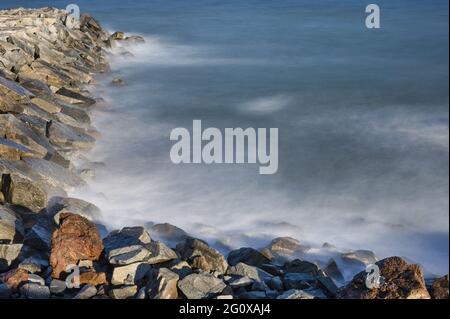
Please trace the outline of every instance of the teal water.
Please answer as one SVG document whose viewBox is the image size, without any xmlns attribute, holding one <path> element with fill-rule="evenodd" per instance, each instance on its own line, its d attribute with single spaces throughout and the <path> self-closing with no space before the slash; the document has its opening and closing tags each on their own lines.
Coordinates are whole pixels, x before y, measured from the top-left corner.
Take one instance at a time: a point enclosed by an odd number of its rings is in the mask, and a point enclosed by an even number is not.
<svg viewBox="0 0 450 319">
<path fill-rule="evenodd" d="M 114 61 L 112 72 L 96 90 L 112 103 L 110 111 L 97 113 L 95 125 L 104 134 L 90 158 L 107 163 L 107 170 L 99 171 L 90 193 L 83 195 L 103 208 L 111 227 L 149 222 L 170 222 L 213 242 L 217 240 L 231 246 L 262 245 L 275 236 L 289 235 L 317 246 L 326 241 L 341 247 L 372 249 L 380 256 L 400 255 L 423 264 L 427 270 L 439 274 L 448 273 L 449 114 L 448 71 L 448 1 L 377 1 L 381 8 L 381 30 L 368 30 L 364 26 L 366 1 L 249 0 L 95 1 L 76 1 L 83 12 L 89 11 L 108 28 L 144 35 L 147 44 L 129 48 L 136 58 Z M 192 127 L 192 119 L 201 119 L 205 127 L 279 127 L 279 169 L 276 175 L 261 176 L 254 165 L 175 165 L 170 162 L 170 131 L 176 127 Z M 24 6 L 31 7 L 50 6 L 65 7 L 67 1 L 2 1 L 0 7 Z M 113 75 L 123 78 L 126 84 L 122 89 L 107 85 Z"/>
</svg>

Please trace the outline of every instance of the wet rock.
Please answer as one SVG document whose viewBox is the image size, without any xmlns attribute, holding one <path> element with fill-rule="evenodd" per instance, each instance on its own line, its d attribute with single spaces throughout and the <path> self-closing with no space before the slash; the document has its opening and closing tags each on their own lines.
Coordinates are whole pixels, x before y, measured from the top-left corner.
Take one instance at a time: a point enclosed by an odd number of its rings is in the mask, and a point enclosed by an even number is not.
<svg viewBox="0 0 450 319">
<path fill-rule="evenodd" d="M 117 40 L 123 40 L 125 37 L 124 32 L 118 31 L 116 32 L 114 32 L 111 36 L 112 39 Z"/>
<path fill-rule="evenodd" d="M 177 246 L 177 249 L 180 253 L 182 259 L 187 260 L 192 267 L 197 269 L 201 269 L 208 272 L 215 272 L 220 274 L 224 274 L 228 268 L 228 264 L 223 255 L 211 247 L 206 243 L 200 240 L 192 238 L 187 238 L 183 245 Z"/>
<path fill-rule="evenodd" d="M 113 78 L 112 82 L 111 83 L 116 86 L 122 86 L 124 85 L 124 81 L 120 78 Z"/>
<path fill-rule="evenodd" d="M 146 295 L 151 299 L 178 299 L 178 293 L 177 284 L 179 280 L 179 276 L 175 273 L 166 268 L 159 268 L 161 269 L 156 269 L 151 272 L 149 283 L 146 288 Z"/>
<path fill-rule="evenodd" d="M 329 262 L 324 269 L 323 269 L 326 275 L 330 277 L 334 280 L 340 283 L 344 282 L 344 277 L 335 260 L 331 259 Z"/>
<path fill-rule="evenodd" d="M 59 278 L 61 272 L 66 271 L 67 266 L 77 264 L 79 260 L 98 260 L 103 250 L 103 246 L 101 238 L 98 231 L 93 223 L 81 216 L 69 213 L 63 213 L 60 217 L 60 227 L 53 233 L 52 240 L 52 247 L 50 259 L 50 263 L 53 269 L 52 277 Z"/>
<path fill-rule="evenodd" d="M 89 299 L 93 297 L 97 294 L 97 290 L 95 287 L 95 286 L 90 285 L 86 285 L 81 288 L 81 290 L 71 299 Z"/>
<path fill-rule="evenodd" d="M 245 277 L 245 276 L 253 280 L 257 281 L 261 281 L 268 282 L 273 276 L 259 268 L 242 263 L 238 263 L 238 264 L 229 268 L 227 272 L 227 275 L 233 275 Z"/>
<path fill-rule="evenodd" d="M 130 43 L 138 44 L 139 43 L 144 43 L 145 41 L 145 39 L 141 36 L 129 36 L 122 40 Z"/>
<path fill-rule="evenodd" d="M 366 282 L 367 273 L 364 271 L 358 273 L 348 285 L 340 289 L 338 293 L 338 298 L 349 299 L 431 299 L 426 287 L 422 271 L 418 265 L 413 264 L 409 264 L 400 257 L 389 257 L 376 263 L 380 270 L 380 275 L 383 279 L 379 288 L 368 289 L 365 282 Z"/>
<path fill-rule="evenodd" d="M 429 290 L 432 299 L 449 299 L 449 276 L 447 275 L 442 277 L 435 280 L 431 286 Z"/>
<path fill-rule="evenodd" d="M 230 252 L 227 259 L 229 265 L 234 266 L 240 262 L 247 264 L 252 266 L 259 267 L 264 264 L 267 264 L 271 261 L 263 255 L 258 251 L 252 248 L 244 247 L 246 248 L 241 248 Z"/>
<path fill-rule="evenodd" d="M 311 276 L 316 276 L 320 274 L 319 268 L 316 264 L 298 259 L 296 259 L 285 263 L 284 268 L 285 273 L 307 273 L 313 275 Z"/>
<path fill-rule="evenodd" d="M 50 297 L 50 291 L 48 287 L 47 286 L 43 286 L 39 284 L 33 283 L 26 283 L 20 287 L 20 291 L 21 295 L 25 297 L 27 299 L 49 299 Z"/>
<path fill-rule="evenodd" d="M 59 218 L 62 213 L 68 212 L 79 215 L 87 219 L 92 222 L 98 222 L 102 219 L 102 215 L 100 209 L 95 205 L 80 199 L 65 197 L 54 197 L 50 202 L 46 210 L 48 215 L 52 216 L 56 224 L 59 224 Z"/>
<path fill-rule="evenodd" d="M 150 227 L 150 232 L 155 235 L 159 238 L 163 240 L 174 242 L 179 242 L 183 241 L 187 239 L 188 235 L 185 231 L 171 224 L 167 223 L 163 223 L 161 224 L 155 224 Z"/>
<path fill-rule="evenodd" d="M 279 237 L 274 239 L 273 239 L 269 245 L 266 248 L 273 253 L 290 256 L 298 254 L 303 252 L 308 249 L 308 247 L 303 245 L 301 245 L 299 241 L 293 238 L 289 237 Z"/>
<path fill-rule="evenodd" d="M 345 253 L 341 255 L 342 261 L 349 265 L 350 266 L 356 266 L 360 268 L 365 268 L 367 265 L 376 263 L 378 259 L 377 258 L 375 254 L 371 251 L 367 250 L 358 250 L 347 253 Z"/>
<path fill-rule="evenodd" d="M 309 273 L 287 273 L 283 278 L 283 282 L 286 289 L 307 289 L 315 285 L 316 281 L 315 277 Z"/>
<path fill-rule="evenodd" d="M 134 285 L 132 286 L 125 286 L 118 288 L 113 289 L 109 291 L 109 296 L 113 299 L 132 299 L 136 295 L 138 291 L 138 287 Z"/>
<path fill-rule="evenodd" d="M 330 277 L 326 277 L 319 276 L 317 279 L 318 286 L 324 291 L 324 293 L 330 297 L 335 297 L 338 291 L 338 287 Z"/>
<path fill-rule="evenodd" d="M 92 98 L 66 88 L 67 87 L 62 87 L 56 92 L 56 96 L 71 104 L 82 104 L 86 106 L 90 106 L 95 104 L 95 99 Z"/>
<path fill-rule="evenodd" d="M 185 296 L 189 299 L 202 299 L 213 298 L 221 293 L 225 289 L 226 285 L 222 280 L 213 276 L 209 274 L 204 273 L 202 274 L 192 274 L 187 276 L 178 282 L 178 287 L 183 294 Z"/>
</svg>

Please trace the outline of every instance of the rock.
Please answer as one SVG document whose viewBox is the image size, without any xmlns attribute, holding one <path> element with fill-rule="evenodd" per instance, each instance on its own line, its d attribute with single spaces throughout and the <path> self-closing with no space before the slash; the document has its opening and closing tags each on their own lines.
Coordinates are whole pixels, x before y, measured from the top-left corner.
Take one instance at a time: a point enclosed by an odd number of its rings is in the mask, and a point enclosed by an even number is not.
<svg viewBox="0 0 450 319">
<path fill-rule="evenodd" d="M 62 213 L 68 212 L 82 216 L 90 221 L 95 223 L 101 221 L 102 215 L 100 209 L 95 205 L 80 199 L 65 197 L 54 197 L 50 202 L 46 210 L 49 215 L 53 217 L 54 220 L 57 225 L 59 224 L 59 218 Z"/>
<path fill-rule="evenodd" d="M 426 287 L 422 271 L 418 265 L 413 264 L 409 264 L 400 257 L 390 257 L 375 263 L 379 268 L 383 280 L 379 288 L 368 289 L 365 282 L 367 274 L 365 271 L 358 273 L 349 284 L 339 290 L 338 294 L 338 298 L 345 299 L 431 299 Z"/>
<path fill-rule="evenodd" d="M 279 237 L 274 239 L 273 239 L 270 244 L 266 247 L 270 252 L 282 255 L 292 256 L 303 252 L 309 248 L 306 246 L 301 245 L 299 241 L 293 238 L 289 237 Z"/>
<path fill-rule="evenodd" d="M 272 279 L 273 276 L 259 268 L 242 263 L 238 263 L 238 264 L 229 268 L 227 272 L 228 275 L 233 275 L 245 277 L 245 276 L 253 280 L 258 281 L 262 281 L 267 282 Z"/>
<path fill-rule="evenodd" d="M 9 243 L 13 242 L 17 238 L 23 237 L 24 232 L 23 224 L 22 222 L 22 218 L 17 214 L 13 211 L 4 205 L 0 205 L 0 243 Z"/>
<path fill-rule="evenodd" d="M 264 264 L 259 267 L 260 268 L 265 271 L 274 276 L 281 276 L 284 272 L 282 268 L 280 266 L 272 264 Z"/>
<path fill-rule="evenodd" d="M 264 291 L 247 291 L 240 294 L 239 295 L 239 299 L 269 299 Z"/>
<path fill-rule="evenodd" d="M 102 272 L 88 271 L 86 272 L 82 272 L 79 277 L 79 281 L 81 285 L 85 285 L 96 286 L 107 284 L 107 282 L 106 273 Z"/>
<path fill-rule="evenodd" d="M 72 90 L 66 88 L 66 87 L 62 87 L 56 92 L 56 96 L 71 104 L 81 104 L 85 106 L 91 106 L 95 104 L 95 99 L 86 96 Z"/>
<path fill-rule="evenodd" d="M 308 293 L 307 291 L 295 289 L 291 289 L 286 291 L 282 294 L 277 297 L 277 299 L 315 299 L 316 297 L 312 294 Z"/>
<path fill-rule="evenodd" d="M 188 234 L 183 230 L 171 224 L 167 223 L 164 223 L 160 224 L 156 224 L 152 225 L 150 229 L 151 233 L 156 235 L 159 238 L 163 240 L 174 242 L 180 242 L 185 240 L 188 238 Z"/>
<path fill-rule="evenodd" d="M 49 287 L 51 294 L 58 295 L 63 293 L 67 288 L 66 282 L 61 280 L 56 279 L 52 279 Z"/>
<path fill-rule="evenodd" d="M 319 276 L 318 278 L 317 276 L 318 286 L 320 287 L 324 290 L 325 294 L 329 296 L 330 297 L 335 297 L 338 291 L 338 287 L 330 277 L 325 277 Z"/>
<path fill-rule="evenodd" d="M 0 275 L 0 283 L 2 283 L 6 285 L 10 290 L 15 291 L 24 283 L 28 282 L 29 278 L 29 275 L 27 271 L 23 269 L 19 269 L 17 268 L 9 271 Z"/>
<path fill-rule="evenodd" d="M 279 277 L 278 276 L 271 278 L 267 283 L 270 288 L 277 291 L 284 291 L 284 285 L 282 279 Z"/>
<path fill-rule="evenodd" d="M 21 244 L 0 244 L 0 271 L 5 270 L 17 259 L 22 249 L 23 245 Z"/>
<path fill-rule="evenodd" d="M 131 245 L 133 246 L 128 246 L 110 250 L 107 256 L 110 263 L 114 265 L 126 265 L 134 263 L 143 261 L 149 258 L 151 254 L 150 251 L 141 245 Z"/>
<path fill-rule="evenodd" d="M 447 275 L 442 277 L 435 280 L 431 286 L 429 290 L 432 299 L 449 299 L 449 276 Z"/>
<path fill-rule="evenodd" d="M 43 286 L 39 284 L 33 283 L 27 283 L 20 287 L 20 291 L 21 295 L 25 297 L 27 299 L 49 299 L 50 297 L 50 291 L 48 287 L 47 286 Z"/>
<path fill-rule="evenodd" d="M 131 264 L 114 268 L 112 273 L 111 284 L 116 285 L 130 285 L 139 284 L 148 274 L 151 268 L 150 264 L 143 262 L 139 262 Z"/>
<path fill-rule="evenodd" d="M 341 255 L 342 261 L 346 263 L 351 266 L 356 266 L 360 268 L 365 268 L 367 265 L 376 263 L 378 259 L 377 258 L 375 254 L 371 251 L 365 250 L 358 250 L 347 253 L 345 253 Z"/>
<path fill-rule="evenodd" d="M 109 291 L 109 296 L 113 299 L 130 299 L 132 298 L 136 295 L 138 291 L 138 287 L 134 285 L 132 286 L 125 286 L 118 288 L 113 289 Z"/>
<path fill-rule="evenodd" d="M 297 259 L 293 260 L 285 263 L 284 267 L 284 272 L 287 273 L 308 273 L 314 276 L 316 276 L 320 274 L 319 267 L 315 264 L 310 262 Z"/>
<path fill-rule="evenodd" d="M 95 143 L 95 139 L 91 136 L 87 134 L 84 130 L 67 125 L 56 121 L 52 121 L 49 126 L 48 131 L 49 140 L 52 144 L 57 146 L 61 148 L 68 148 L 87 151 L 91 149 Z"/>
<path fill-rule="evenodd" d="M 28 278 L 28 282 L 33 283 L 40 284 L 38 285 L 45 286 L 45 280 L 41 277 L 35 274 L 29 274 Z"/>
<path fill-rule="evenodd" d="M 344 282 L 344 277 L 335 260 L 331 259 L 333 260 L 330 260 L 326 267 L 323 269 L 326 275 L 330 277 L 334 280 L 340 283 Z"/>
<path fill-rule="evenodd" d="M 42 258 L 38 256 L 32 256 L 23 260 L 18 266 L 18 268 L 23 269 L 33 274 L 34 273 L 38 273 L 42 272 L 43 269 L 49 266 L 48 260 Z"/>
<path fill-rule="evenodd" d="M 145 41 L 145 39 L 141 36 L 128 36 L 130 37 L 126 37 L 123 41 L 124 41 L 137 44 L 138 43 L 144 43 Z"/>
<path fill-rule="evenodd" d="M 111 35 L 110 39 L 111 38 L 115 40 L 123 40 L 125 37 L 124 32 L 118 31 L 116 32 L 115 32 Z"/>
<path fill-rule="evenodd" d="M 101 238 L 98 231 L 93 223 L 81 216 L 69 213 L 63 213 L 60 217 L 60 227 L 53 233 L 52 240 L 52 247 L 50 259 L 50 263 L 53 269 L 52 277 L 59 278 L 61 273 L 66 271 L 67 266 L 77 264 L 79 260 L 98 260 L 103 250 L 103 246 Z"/>
<path fill-rule="evenodd" d="M 180 261 L 172 266 L 171 268 L 170 266 L 170 270 L 176 273 L 181 278 L 183 278 L 188 275 L 192 273 L 193 271 L 189 264 L 185 261 Z"/>
<path fill-rule="evenodd" d="M 174 251 L 164 244 L 165 243 L 160 242 L 156 242 L 154 241 L 150 243 L 145 245 L 145 246 L 150 252 L 150 256 L 144 260 L 150 264 L 157 264 L 165 262 L 179 258 L 178 257 L 178 256 L 175 251 Z"/>
<path fill-rule="evenodd" d="M 146 244 L 151 242 L 150 236 L 146 230 L 142 227 L 126 227 L 121 230 L 117 230 L 110 232 L 108 236 L 104 238 L 103 243 L 105 247 L 105 252 L 108 256 L 112 250 L 137 245 L 141 245 Z"/>
<path fill-rule="evenodd" d="M 166 268 L 161 268 L 159 269 L 154 269 L 151 273 L 149 282 L 146 288 L 146 292 L 147 296 L 151 299 L 178 299 L 178 293 L 177 284 L 179 280 L 179 276 L 175 273 Z"/>
<path fill-rule="evenodd" d="M 229 253 L 227 260 L 230 266 L 234 266 L 240 262 L 242 262 L 248 265 L 259 267 L 264 264 L 270 263 L 270 260 L 263 255 L 258 251 L 252 248 L 239 248 L 241 249 L 234 250 Z"/>
<path fill-rule="evenodd" d="M 53 113 L 52 114 L 61 112 L 62 107 L 63 106 L 61 106 L 55 102 L 50 101 L 45 99 L 39 98 L 36 97 L 36 98 L 31 99 L 31 102 L 36 105 L 43 110 L 49 113 Z"/>
<path fill-rule="evenodd" d="M 316 281 L 315 277 L 309 273 L 287 273 L 283 278 L 283 282 L 286 289 L 306 289 L 311 287 L 315 285 Z"/>
<path fill-rule="evenodd" d="M 86 285 L 81 288 L 81 290 L 71 299 L 89 299 L 93 297 L 97 294 L 97 290 L 95 287 L 95 286 L 90 285 Z"/>
<path fill-rule="evenodd" d="M 122 86 L 124 85 L 124 81 L 120 78 L 113 78 L 112 83 L 113 85 L 118 86 Z"/>
<path fill-rule="evenodd" d="M 0 284 L 0 299 L 7 299 L 11 298 L 12 294 L 12 292 L 10 288 L 5 284 Z"/>
<path fill-rule="evenodd" d="M 47 251 L 51 250 L 52 242 L 52 234 L 55 228 L 55 226 L 51 220 L 45 216 L 39 216 L 37 221 L 27 233 L 24 239 L 25 244 L 38 250 Z"/>
<path fill-rule="evenodd" d="M 222 280 L 215 277 L 209 274 L 204 273 L 202 274 L 192 274 L 187 276 L 178 282 L 178 287 L 184 295 L 189 299 L 204 299 L 213 298 L 221 293 L 225 289 L 226 285 Z"/>
<path fill-rule="evenodd" d="M 38 154 L 24 146 L 13 141 L 3 138 L 0 137 L 0 159 L 11 160 L 20 161 L 22 158 L 38 156 L 40 155 Z"/>
<path fill-rule="evenodd" d="M 255 282 L 254 280 L 246 276 L 242 277 L 239 277 L 232 280 L 228 282 L 228 285 L 234 289 L 250 286 Z"/>
<path fill-rule="evenodd" d="M 29 91 L 21 86 L 17 83 L 6 79 L 2 77 L 0 77 L 0 92 L 1 92 L 12 97 L 14 100 L 22 102 L 27 102 L 29 98 L 34 96 L 34 94 Z"/>
<path fill-rule="evenodd" d="M 180 252 L 182 259 L 187 260 L 190 265 L 194 268 L 201 269 L 208 272 L 215 272 L 219 274 L 224 274 L 227 270 L 228 264 L 223 255 L 214 249 L 208 246 L 208 244 L 200 240 L 192 238 L 187 238 L 183 245 L 177 246 L 177 250 Z"/>
</svg>

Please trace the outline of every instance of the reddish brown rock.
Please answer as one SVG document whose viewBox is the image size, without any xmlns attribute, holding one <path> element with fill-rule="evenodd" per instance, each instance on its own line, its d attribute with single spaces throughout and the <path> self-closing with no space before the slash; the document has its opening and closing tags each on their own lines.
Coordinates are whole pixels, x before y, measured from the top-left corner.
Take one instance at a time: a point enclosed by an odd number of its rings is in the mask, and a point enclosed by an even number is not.
<svg viewBox="0 0 450 319">
<path fill-rule="evenodd" d="M 338 293 L 338 298 L 345 299 L 431 299 L 425 285 L 425 282 L 421 268 L 415 264 L 409 264 L 400 257 L 390 257 L 375 263 L 379 268 L 382 278 L 380 287 L 369 289 L 366 285 L 367 274 L 365 271 L 358 273 L 348 285 L 340 289 Z"/>
<path fill-rule="evenodd" d="M 98 260 L 103 250 L 103 244 L 99 233 L 95 225 L 84 217 L 70 213 L 64 213 L 60 215 L 60 225 L 58 229 L 54 231 L 52 238 L 52 249 L 50 259 L 50 263 L 53 268 L 52 277 L 59 278 L 61 273 L 66 271 L 68 265 L 76 265 L 79 260 Z"/>
<path fill-rule="evenodd" d="M 449 299 L 449 275 L 447 275 L 442 277 L 435 280 L 430 288 L 430 294 L 433 299 Z"/>
<path fill-rule="evenodd" d="M 26 270 L 19 268 L 17 268 L 9 271 L 0 275 L 0 283 L 4 283 L 5 284 L 12 290 L 17 290 L 21 284 L 25 283 L 27 282 L 29 278 L 29 274 Z"/>
<path fill-rule="evenodd" d="M 94 271 L 89 271 L 80 274 L 79 281 L 81 285 L 87 285 L 96 286 L 100 285 L 107 284 L 106 274 L 103 272 L 98 273 Z"/>
</svg>

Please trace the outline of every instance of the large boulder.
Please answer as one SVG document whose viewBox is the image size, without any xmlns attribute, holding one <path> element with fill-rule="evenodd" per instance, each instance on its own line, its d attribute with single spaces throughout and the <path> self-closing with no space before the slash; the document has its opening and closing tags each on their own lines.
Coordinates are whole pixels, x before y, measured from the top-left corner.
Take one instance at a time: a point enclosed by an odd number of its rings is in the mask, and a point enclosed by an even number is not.
<svg viewBox="0 0 450 319">
<path fill-rule="evenodd" d="M 449 275 L 447 275 L 436 279 L 432 284 L 429 290 L 430 294 L 433 299 L 449 299 Z"/>
<path fill-rule="evenodd" d="M 262 282 L 269 282 L 272 278 L 273 276 L 263 270 L 253 266 L 248 265 L 244 263 L 238 263 L 238 264 L 229 268 L 227 272 L 227 275 L 246 277 L 247 277 L 255 281 Z"/>
<path fill-rule="evenodd" d="M 187 276 L 178 282 L 178 287 L 185 297 L 189 299 L 203 299 L 212 298 L 222 293 L 222 291 L 226 288 L 226 284 L 220 279 L 213 276 L 213 275 L 203 273 L 201 274 L 192 274 Z"/>
<path fill-rule="evenodd" d="M 269 259 L 258 251 L 252 248 L 244 247 L 230 252 L 227 258 L 229 265 L 234 266 L 240 262 L 253 266 L 260 267 L 261 265 L 269 263 L 271 259 Z"/>
<path fill-rule="evenodd" d="M 79 215 L 85 218 L 94 223 L 99 222 L 102 218 L 101 210 L 93 204 L 80 199 L 67 197 L 55 197 L 51 199 L 48 207 L 46 209 L 47 214 L 51 216 L 54 220 L 56 224 L 59 224 L 59 218 L 62 213 L 68 212 Z"/>
<path fill-rule="evenodd" d="M 288 256 L 297 255 L 304 252 L 309 248 L 306 246 L 301 244 L 298 240 L 291 237 L 279 237 L 272 240 L 268 246 L 266 247 L 271 253 L 276 254 Z"/>
<path fill-rule="evenodd" d="M 227 271 L 228 265 L 227 260 L 226 262 L 225 257 L 216 250 L 211 247 L 205 242 L 198 239 L 193 238 L 189 238 L 181 245 L 177 246 L 177 250 L 180 252 L 181 258 L 188 261 L 192 268 L 199 269 L 209 272 L 215 272 L 219 274 L 223 274 Z"/>
<path fill-rule="evenodd" d="M 98 260 L 103 250 L 103 244 L 99 233 L 95 225 L 84 217 L 75 214 L 65 213 L 60 215 L 60 224 L 58 229 L 53 233 L 52 240 L 52 247 L 50 259 L 50 263 L 53 269 L 52 276 L 59 279 L 61 273 L 66 271 L 69 265 L 76 265 L 79 260 Z"/>
<path fill-rule="evenodd" d="M 409 264 L 400 257 L 389 257 L 376 263 L 380 271 L 381 280 L 379 288 L 367 288 L 366 281 L 368 273 L 364 271 L 357 274 L 349 284 L 339 290 L 338 294 L 338 298 L 345 299 L 430 299 L 430 296 L 426 288 L 422 270 L 417 264 Z"/>
<path fill-rule="evenodd" d="M 177 284 L 179 280 L 179 276 L 172 271 L 166 268 L 158 268 L 160 269 L 155 269 L 151 272 L 149 282 L 146 288 L 146 292 L 147 296 L 151 299 L 178 299 L 178 293 Z"/>
</svg>

